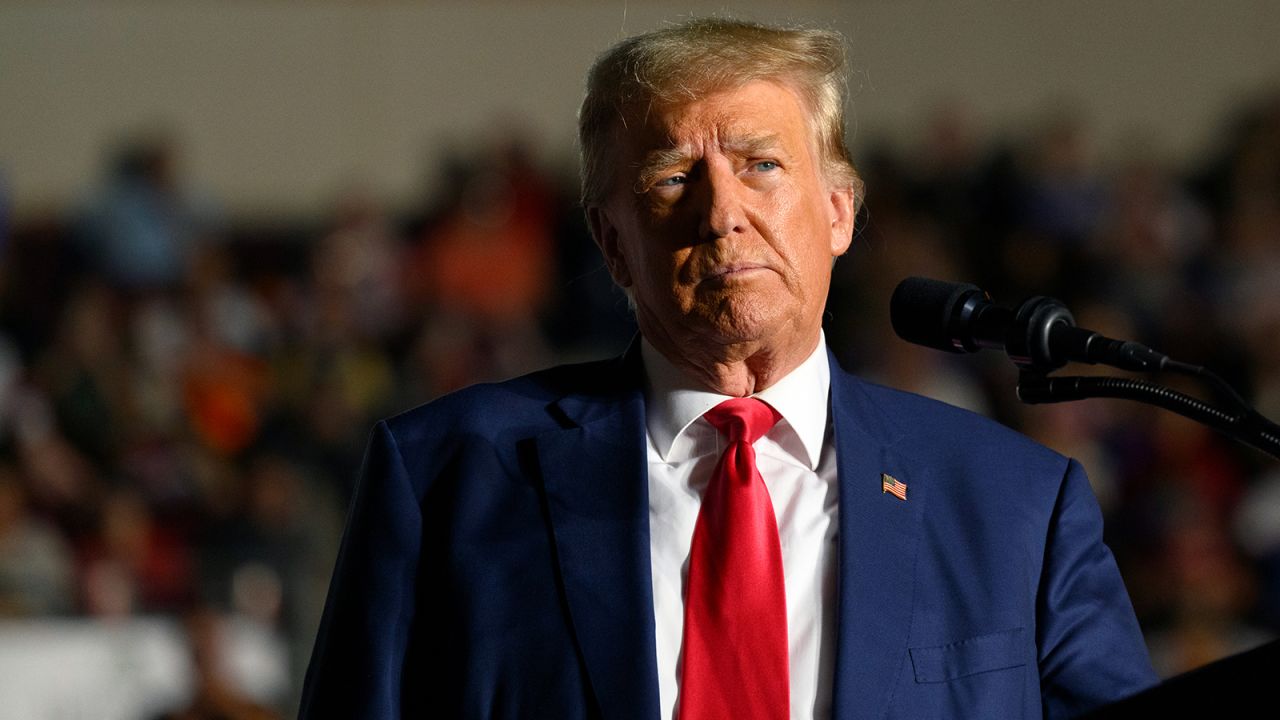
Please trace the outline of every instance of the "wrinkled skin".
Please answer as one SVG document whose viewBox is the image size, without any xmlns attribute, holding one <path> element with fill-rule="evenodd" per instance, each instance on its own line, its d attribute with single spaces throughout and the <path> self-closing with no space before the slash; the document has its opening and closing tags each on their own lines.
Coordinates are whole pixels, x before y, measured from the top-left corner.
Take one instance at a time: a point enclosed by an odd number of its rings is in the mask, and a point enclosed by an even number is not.
<svg viewBox="0 0 1280 720">
<path fill-rule="evenodd" d="M 614 281 L 631 292 L 641 332 L 656 349 L 708 389 L 743 397 L 764 389 L 802 362 L 816 348 L 834 260 L 851 244 L 855 207 L 854 189 L 829 182 L 822 168 L 814 130 L 803 103 L 789 87 L 771 81 L 755 81 L 737 88 L 712 93 L 688 104 L 652 107 L 645 117 L 630 117 L 615 130 L 619 141 L 613 189 L 604 203 L 588 208 L 588 219 Z"/>
</svg>

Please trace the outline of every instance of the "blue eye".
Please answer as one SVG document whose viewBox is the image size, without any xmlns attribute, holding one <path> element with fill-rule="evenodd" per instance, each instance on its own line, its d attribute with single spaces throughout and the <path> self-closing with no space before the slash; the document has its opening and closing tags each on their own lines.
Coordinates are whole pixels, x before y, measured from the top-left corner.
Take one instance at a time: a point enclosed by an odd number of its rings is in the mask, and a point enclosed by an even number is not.
<svg viewBox="0 0 1280 720">
<path fill-rule="evenodd" d="M 660 187 L 670 187 L 684 184 L 687 180 L 687 176 L 683 175 L 674 175 L 669 177 L 663 178 L 655 182 L 653 186 Z"/>
<path fill-rule="evenodd" d="M 765 160 L 767 161 L 759 161 L 752 166 L 753 169 L 759 171 L 771 171 L 777 169 L 779 166 L 777 162 Z"/>
</svg>

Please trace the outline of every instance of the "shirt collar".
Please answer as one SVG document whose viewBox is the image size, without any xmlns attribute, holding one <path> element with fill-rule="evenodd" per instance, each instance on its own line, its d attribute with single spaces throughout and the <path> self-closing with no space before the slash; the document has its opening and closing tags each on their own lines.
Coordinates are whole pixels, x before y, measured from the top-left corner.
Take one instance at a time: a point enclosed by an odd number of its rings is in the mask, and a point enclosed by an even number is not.
<svg viewBox="0 0 1280 720">
<path fill-rule="evenodd" d="M 646 377 L 646 424 L 649 437 L 660 457 L 667 463 L 679 458 L 672 457 L 676 443 L 704 413 L 730 397 L 702 389 L 642 338 L 641 351 Z M 781 414 L 783 420 L 778 425 L 789 427 L 799 440 L 805 457 L 796 457 L 814 471 L 820 458 L 828 419 L 830 372 L 824 334 L 820 334 L 819 341 L 815 349 L 799 366 L 768 388 L 752 396 L 765 401 Z"/>
</svg>

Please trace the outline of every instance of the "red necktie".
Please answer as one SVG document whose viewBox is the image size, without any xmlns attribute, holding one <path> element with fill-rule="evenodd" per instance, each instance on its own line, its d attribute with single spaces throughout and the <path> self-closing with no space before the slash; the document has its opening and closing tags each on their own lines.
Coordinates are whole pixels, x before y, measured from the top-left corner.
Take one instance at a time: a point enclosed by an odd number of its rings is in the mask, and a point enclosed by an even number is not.
<svg viewBox="0 0 1280 720">
<path fill-rule="evenodd" d="M 789 665 L 786 606 L 780 543 L 770 496 L 756 467 L 753 444 L 782 417 L 770 406 L 751 397 L 726 400 L 703 416 L 729 440 L 704 493 L 692 540 L 683 637 L 679 706 L 679 720 L 784 720 L 789 717 Z"/>
</svg>

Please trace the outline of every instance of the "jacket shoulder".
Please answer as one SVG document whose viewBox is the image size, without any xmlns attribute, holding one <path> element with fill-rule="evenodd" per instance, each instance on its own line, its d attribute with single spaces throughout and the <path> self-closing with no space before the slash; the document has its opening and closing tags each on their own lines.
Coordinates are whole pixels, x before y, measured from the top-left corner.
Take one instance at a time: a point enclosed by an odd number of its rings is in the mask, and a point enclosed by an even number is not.
<svg viewBox="0 0 1280 720">
<path fill-rule="evenodd" d="M 382 421 L 401 445 L 435 441 L 452 436 L 482 436 L 491 438 L 512 430 L 535 431 L 553 429 L 561 424 L 552 407 L 559 400 L 571 396 L 610 395 L 625 389 L 629 378 L 620 358 L 613 358 L 550 367 L 503 381 L 477 384 L 454 391 Z"/>
<path fill-rule="evenodd" d="M 853 392 L 846 394 L 854 397 L 863 424 L 881 426 L 881 436 L 887 444 L 914 457 L 931 460 L 938 465 L 954 468 L 967 467 L 985 469 L 995 476 L 1002 470 L 1043 472 L 1056 479 L 1061 478 L 1069 462 L 1068 458 L 1019 432 L 983 415 L 914 393 L 887 387 L 855 378 Z"/>
</svg>

